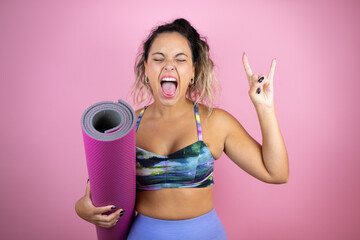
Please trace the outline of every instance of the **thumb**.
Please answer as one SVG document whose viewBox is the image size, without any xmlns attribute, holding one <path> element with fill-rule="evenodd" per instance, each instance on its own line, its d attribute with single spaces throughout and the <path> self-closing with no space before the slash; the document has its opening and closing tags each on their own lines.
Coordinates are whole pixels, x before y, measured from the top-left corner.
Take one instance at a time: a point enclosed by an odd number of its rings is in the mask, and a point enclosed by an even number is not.
<svg viewBox="0 0 360 240">
<path fill-rule="evenodd" d="M 90 198 L 91 198 L 90 185 L 89 179 L 88 178 L 86 189 L 85 195 Z"/>
</svg>

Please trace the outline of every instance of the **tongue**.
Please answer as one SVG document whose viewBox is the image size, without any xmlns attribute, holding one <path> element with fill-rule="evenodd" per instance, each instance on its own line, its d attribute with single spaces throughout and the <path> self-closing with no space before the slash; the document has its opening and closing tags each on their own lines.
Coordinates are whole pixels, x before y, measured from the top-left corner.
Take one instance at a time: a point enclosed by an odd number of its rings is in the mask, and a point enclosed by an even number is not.
<svg viewBox="0 0 360 240">
<path fill-rule="evenodd" d="M 161 84 L 162 88 L 162 91 L 167 95 L 171 95 L 171 96 L 175 94 L 176 88 L 176 84 L 173 82 L 165 82 Z"/>
</svg>

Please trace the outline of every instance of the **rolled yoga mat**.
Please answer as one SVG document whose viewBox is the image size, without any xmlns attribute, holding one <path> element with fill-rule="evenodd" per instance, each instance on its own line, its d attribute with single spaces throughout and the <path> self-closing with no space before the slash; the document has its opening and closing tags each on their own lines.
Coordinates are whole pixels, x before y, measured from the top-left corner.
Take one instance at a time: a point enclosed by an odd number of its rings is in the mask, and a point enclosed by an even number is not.
<svg viewBox="0 0 360 240">
<path fill-rule="evenodd" d="M 105 214 L 109 214 L 120 208 L 125 210 L 124 215 L 119 218 L 119 222 L 112 228 L 105 228 L 96 226 L 97 236 L 99 240 L 115 240 L 126 239 L 130 227 L 133 220 L 133 213 L 135 205 L 136 189 L 135 134 L 135 114 L 133 109 L 125 102 L 119 99 L 119 102 L 100 102 L 89 107 L 84 113 L 81 120 L 82 128 L 90 186 L 92 202 L 97 207 L 110 205 L 114 205 L 118 208 Z"/>
</svg>

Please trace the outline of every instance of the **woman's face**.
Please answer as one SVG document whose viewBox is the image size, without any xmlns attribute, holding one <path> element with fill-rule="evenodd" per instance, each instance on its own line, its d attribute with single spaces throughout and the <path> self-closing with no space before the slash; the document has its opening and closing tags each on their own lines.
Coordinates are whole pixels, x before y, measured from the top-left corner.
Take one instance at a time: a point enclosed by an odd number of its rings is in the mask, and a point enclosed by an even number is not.
<svg viewBox="0 0 360 240">
<path fill-rule="evenodd" d="M 147 62 L 145 62 L 145 73 L 148 78 L 153 94 L 154 100 L 168 106 L 173 105 L 180 100 L 185 100 L 185 96 L 190 80 L 194 77 L 195 69 L 192 60 L 192 53 L 187 39 L 177 32 L 172 32 L 170 33 L 163 33 L 158 35 L 153 42 L 149 52 Z"/>
</svg>

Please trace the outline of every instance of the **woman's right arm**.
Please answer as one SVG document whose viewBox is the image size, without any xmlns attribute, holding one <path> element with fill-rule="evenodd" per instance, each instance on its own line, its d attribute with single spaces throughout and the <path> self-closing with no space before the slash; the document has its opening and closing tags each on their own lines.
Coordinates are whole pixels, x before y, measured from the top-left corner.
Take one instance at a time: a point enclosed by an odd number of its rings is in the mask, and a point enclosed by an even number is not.
<svg viewBox="0 0 360 240">
<path fill-rule="evenodd" d="M 76 202 L 75 206 L 75 210 L 79 217 L 89 222 L 101 227 L 108 228 L 113 227 L 118 222 L 118 218 L 124 214 L 123 209 L 119 209 L 109 215 L 102 214 L 112 210 L 116 207 L 113 205 L 102 207 L 95 207 L 92 202 L 91 198 L 90 185 L 89 181 L 88 181 L 86 189 L 85 195 Z"/>
</svg>

